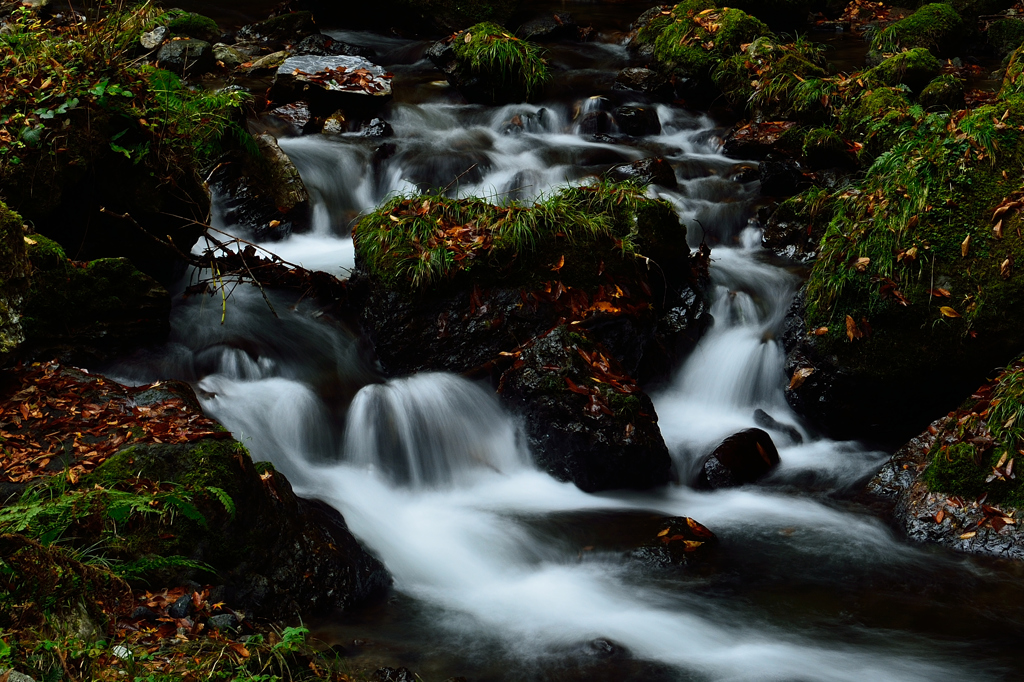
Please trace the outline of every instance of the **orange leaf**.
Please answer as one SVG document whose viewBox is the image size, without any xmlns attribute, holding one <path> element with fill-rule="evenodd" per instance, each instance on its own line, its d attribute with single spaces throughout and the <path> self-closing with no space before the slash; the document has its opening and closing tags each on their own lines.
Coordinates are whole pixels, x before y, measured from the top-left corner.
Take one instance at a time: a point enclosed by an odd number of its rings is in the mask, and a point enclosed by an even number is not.
<svg viewBox="0 0 1024 682">
<path fill-rule="evenodd" d="M 955 310 L 951 307 L 947 306 L 942 306 L 940 309 L 941 314 L 945 317 L 952 318 L 958 318 L 962 316 Z"/>
</svg>

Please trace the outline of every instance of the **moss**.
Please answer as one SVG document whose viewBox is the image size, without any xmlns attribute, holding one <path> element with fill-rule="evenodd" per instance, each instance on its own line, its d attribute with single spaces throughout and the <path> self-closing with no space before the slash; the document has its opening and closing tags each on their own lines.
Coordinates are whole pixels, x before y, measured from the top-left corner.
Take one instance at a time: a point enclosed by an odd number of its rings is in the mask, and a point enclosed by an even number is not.
<svg viewBox="0 0 1024 682">
<path fill-rule="evenodd" d="M 249 451 L 240 443 L 229 438 L 217 439 L 202 439 L 186 446 L 172 445 L 136 445 L 121 450 L 96 469 L 90 480 L 108 486 L 120 484 L 139 478 L 177 484 L 193 490 L 199 490 L 212 486 L 224 489 L 233 498 L 241 496 L 243 492 L 239 474 L 239 458 L 250 460 Z"/>
<path fill-rule="evenodd" d="M 33 234 L 26 239 L 28 257 L 36 268 L 42 270 L 49 270 L 62 265 L 68 260 L 63 247 L 55 241 L 38 234 Z"/>
<path fill-rule="evenodd" d="M 739 9 L 710 7 L 708 3 L 697 1 L 678 4 L 673 11 L 674 21 L 664 27 L 654 42 L 654 56 L 661 68 L 685 77 L 698 78 L 709 78 L 714 68 L 745 45 L 760 36 L 771 35 L 771 31 L 766 24 Z"/>
<path fill-rule="evenodd" d="M 1009 57 L 999 93 L 1000 98 L 1008 98 L 1017 95 L 1024 94 L 1024 46 L 1021 46 L 1012 52 Z"/>
<path fill-rule="evenodd" d="M 902 89 L 889 87 L 878 87 L 863 92 L 839 114 L 840 129 L 845 137 L 860 140 L 863 145 L 862 155 L 870 160 L 889 149 L 898 141 L 906 126 L 912 119 L 910 112 L 911 103 Z"/>
<path fill-rule="evenodd" d="M 909 16 L 878 32 L 871 44 L 871 49 L 884 54 L 917 48 L 925 48 L 942 55 L 952 54 L 960 43 L 964 29 L 964 23 L 960 16 L 951 5 L 944 3 L 932 3 L 922 7 Z"/>
<path fill-rule="evenodd" d="M 500 26 L 487 22 L 477 24 L 455 36 L 452 45 L 460 69 L 464 74 L 482 81 L 480 88 L 486 91 L 492 101 L 520 101 L 537 95 L 550 76 L 546 61 L 542 58 L 540 48 L 534 44 L 517 38 Z"/>
<path fill-rule="evenodd" d="M 730 102 L 737 106 L 749 108 L 751 115 L 763 118 L 786 118 L 792 120 L 808 121 L 822 118 L 824 93 L 812 84 L 820 82 L 827 74 L 822 47 L 801 39 L 788 43 L 780 43 L 771 36 L 760 36 L 742 50 L 728 57 L 715 68 L 711 78 Z"/>
<path fill-rule="evenodd" d="M 182 12 L 176 14 L 168 25 L 172 34 L 178 36 L 186 36 L 209 42 L 215 42 L 222 32 L 216 23 L 208 17 L 196 13 Z"/>
<path fill-rule="evenodd" d="M 805 135 L 802 152 L 813 167 L 826 167 L 842 165 L 850 161 L 847 144 L 840 135 L 831 129 L 823 128 L 814 128 Z"/>
<path fill-rule="evenodd" d="M 550 279 L 552 266 L 558 267 L 559 279 L 567 285 L 586 285 L 600 281 L 599 261 L 609 267 L 634 268 L 647 257 L 666 263 L 683 261 L 689 252 L 685 239 L 686 231 L 667 202 L 647 198 L 643 189 L 628 183 L 619 184 L 606 183 L 564 189 L 529 206 L 514 205 L 499 207 L 478 199 L 450 199 L 442 197 L 399 197 L 363 218 L 353 232 L 358 260 L 371 274 L 389 286 L 400 289 L 431 289 L 469 281 L 483 285 L 480 279 L 539 284 Z"/>
<path fill-rule="evenodd" d="M 990 25 L 986 33 L 986 39 L 988 43 L 998 54 L 1003 55 L 1011 53 L 1024 43 L 1024 21 L 1013 19 L 1000 19 Z"/>
<path fill-rule="evenodd" d="M 921 92 L 918 99 L 920 105 L 929 111 L 944 111 L 964 109 L 966 105 L 964 84 L 962 80 L 951 74 L 943 74 L 929 83 Z"/>
<path fill-rule="evenodd" d="M 982 457 L 973 444 L 960 442 L 938 450 L 922 477 L 930 489 L 941 492 L 975 498 L 984 492 L 986 472 L 981 466 Z"/>
<path fill-rule="evenodd" d="M 919 92 L 929 83 L 939 76 L 942 64 L 939 59 L 934 56 L 925 48 L 916 48 L 899 53 L 885 60 L 879 65 L 863 74 L 863 78 L 867 83 L 888 86 L 894 86 L 905 85 L 914 92 Z"/>
</svg>

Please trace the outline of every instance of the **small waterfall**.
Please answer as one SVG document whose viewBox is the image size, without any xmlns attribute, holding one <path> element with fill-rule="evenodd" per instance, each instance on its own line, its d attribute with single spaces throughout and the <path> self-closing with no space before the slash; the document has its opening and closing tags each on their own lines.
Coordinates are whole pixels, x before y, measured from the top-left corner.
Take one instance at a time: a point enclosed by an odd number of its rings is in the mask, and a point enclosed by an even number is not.
<svg viewBox="0 0 1024 682">
<path fill-rule="evenodd" d="M 393 482 L 415 488 L 450 484 L 468 472 L 483 469 L 507 473 L 527 465 L 530 458 L 515 423 L 504 413 L 491 393 L 460 377 L 441 373 L 425 373 L 380 384 L 369 384 L 359 392 L 351 405 L 344 441 L 344 459 L 354 464 L 376 470 Z"/>
</svg>

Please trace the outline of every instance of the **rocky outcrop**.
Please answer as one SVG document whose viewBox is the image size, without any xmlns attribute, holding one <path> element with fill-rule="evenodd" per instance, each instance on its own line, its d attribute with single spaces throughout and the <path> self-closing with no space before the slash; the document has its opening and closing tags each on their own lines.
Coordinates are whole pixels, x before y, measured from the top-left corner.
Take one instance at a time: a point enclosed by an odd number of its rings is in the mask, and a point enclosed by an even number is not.
<svg viewBox="0 0 1024 682">
<path fill-rule="evenodd" d="M 28 290 L 31 265 L 28 259 L 25 237 L 25 228 L 21 216 L 9 209 L 0 201 L 0 361 L 6 358 L 21 345 L 25 337 L 22 320 L 22 311 L 25 294 Z"/>
<path fill-rule="evenodd" d="M 307 55 L 289 57 L 278 65 L 269 95 L 271 100 L 278 104 L 286 104 L 302 100 L 308 102 L 314 114 L 325 117 L 341 108 L 352 118 L 370 118 L 392 97 L 392 75 L 381 67 L 360 56 L 323 56 Z"/>
<path fill-rule="evenodd" d="M 139 347 L 163 342 L 169 332 L 170 297 L 166 289 L 151 277 L 140 272 L 127 259 L 113 258 L 82 262 L 68 260 L 58 244 L 40 235 L 28 235 L 25 239 L 32 267 L 31 282 L 23 305 L 23 323 L 26 337 L 23 351 L 31 356 L 58 356 L 80 362 L 93 362 L 106 360 Z"/>
<path fill-rule="evenodd" d="M 156 57 L 157 65 L 161 68 L 171 71 L 182 76 L 196 76 L 211 70 L 215 63 L 213 51 L 211 44 L 207 42 L 190 38 L 167 41 L 160 47 Z"/>
<path fill-rule="evenodd" d="M 657 425 L 657 417 L 651 400 L 606 352 L 584 336 L 561 326 L 534 341 L 530 347 L 522 351 L 513 366 L 502 375 L 498 393 L 513 412 L 522 416 L 525 430 L 538 464 L 558 479 L 571 481 L 586 492 L 623 488 L 647 488 L 665 484 L 671 480 L 671 458 Z"/>
</svg>

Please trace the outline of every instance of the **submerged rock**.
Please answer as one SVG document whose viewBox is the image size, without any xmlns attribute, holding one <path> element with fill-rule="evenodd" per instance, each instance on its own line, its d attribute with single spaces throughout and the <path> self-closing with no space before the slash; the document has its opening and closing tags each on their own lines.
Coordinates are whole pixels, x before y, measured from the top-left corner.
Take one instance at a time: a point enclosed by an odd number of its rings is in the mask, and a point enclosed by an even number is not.
<svg viewBox="0 0 1024 682">
<path fill-rule="evenodd" d="M 620 71 L 617 75 L 613 85 L 613 89 L 640 92 L 657 99 L 671 99 L 674 94 L 672 86 L 668 79 L 652 69 L 641 67 L 629 67 Z"/>
<path fill-rule="evenodd" d="M 579 27 L 571 14 L 564 12 L 558 12 L 534 18 L 522 24 L 515 34 L 522 39 L 541 42 L 575 38 L 579 36 Z"/>
<path fill-rule="evenodd" d="M 657 111 L 654 107 L 646 106 L 622 106 L 615 109 L 613 113 L 615 121 L 621 132 L 636 137 L 660 134 L 662 128 Z"/>
<path fill-rule="evenodd" d="M 650 568 L 662 569 L 666 568 L 686 566 L 703 557 L 717 542 L 717 537 L 703 525 L 688 517 L 669 517 L 660 524 L 660 529 L 648 542 L 629 553 L 629 558 Z"/>
<path fill-rule="evenodd" d="M 656 184 L 669 189 L 674 189 L 677 185 L 675 173 L 670 164 L 663 159 L 650 157 L 630 163 L 615 166 L 605 173 L 605 177 L 615 182 L 631 181 L 640 185 Z"/>
<path fill-rule="evenodd" d="M 703 464 L 696 485 L 700 488 L 718 489 L 753 483 L 767 476 L 780 462 L 778 451 L 769 434 L 762 429 L 750 428 L 739 432 L 725 439 L 708 457 Z"/>
</svg>

